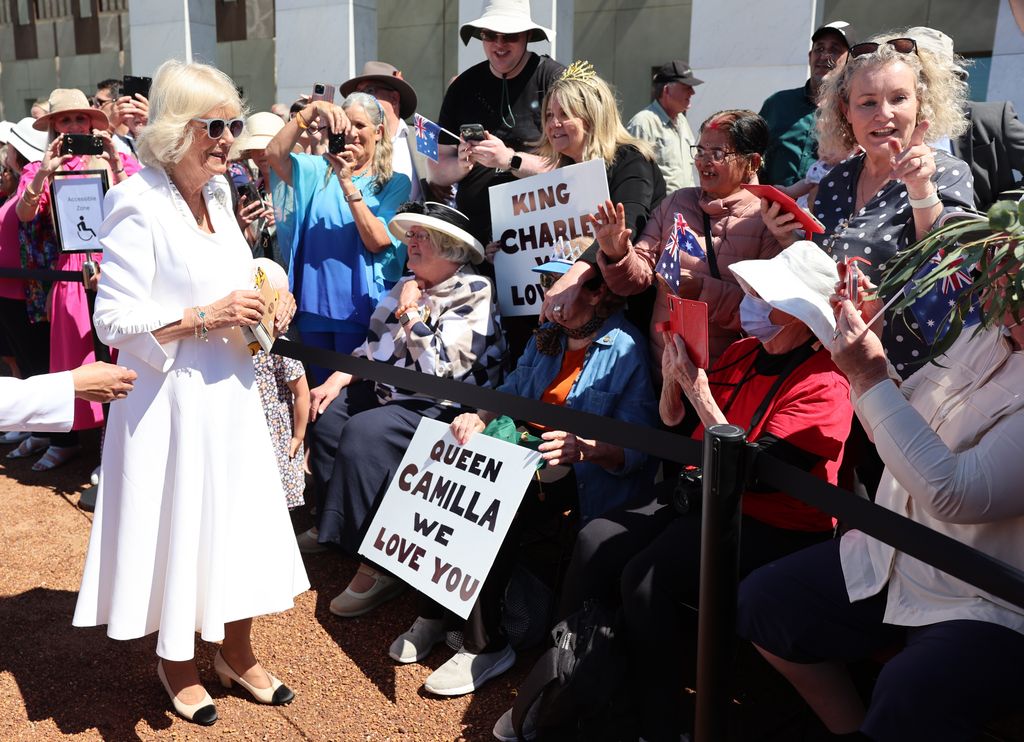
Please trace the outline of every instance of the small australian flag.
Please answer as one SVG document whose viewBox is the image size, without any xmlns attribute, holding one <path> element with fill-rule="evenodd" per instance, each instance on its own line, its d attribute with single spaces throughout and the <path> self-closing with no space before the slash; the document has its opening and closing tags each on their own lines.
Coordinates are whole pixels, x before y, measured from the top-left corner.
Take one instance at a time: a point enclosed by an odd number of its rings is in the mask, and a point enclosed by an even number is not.
<svg viewBox="0 0 1024 742">
<path fill-rule="evenodd" d="M 911 307 L 911 311 L 916 318 L 921 336 L 927 344 L 932 345 L 945 334 L 948 328 L 950 312 L 955 307 L 960 294 L 970 286 L 972 279 L 968 272 L 962 267 L 945 277 L 927 294 L 917 299 Z M 937 267 L 942 258 L 942 254 L 937 254 L 913 277 L 912 281 L 920 280 Z M 978 305 L 973 303 L 964 321 L 964 326 L 968 327 L 979 322 Z"/>
<path fill-rule="evenodd" d="M 674 216 L 673 228 L 667 240 L 662 254 L 654 270 L 664 278 L 674 292 L 678 293 L 680 284 L 680 267 L 679 252 L 682 251 L 695 258 L 706 260 L 705 252 L 697 240 L 696 235 L 688 225 L 682 214 L 677 212 Z"/>
<path fill-rule="evenodd" d="M 425 118 L 418 114 L 414 115 L 414 123 L 416 135 L 416 145 L 417 151 L 429 158 L 434 162 L 438 162 L 438 142 L 441 129 L 439 125 Z"/>
</svg>

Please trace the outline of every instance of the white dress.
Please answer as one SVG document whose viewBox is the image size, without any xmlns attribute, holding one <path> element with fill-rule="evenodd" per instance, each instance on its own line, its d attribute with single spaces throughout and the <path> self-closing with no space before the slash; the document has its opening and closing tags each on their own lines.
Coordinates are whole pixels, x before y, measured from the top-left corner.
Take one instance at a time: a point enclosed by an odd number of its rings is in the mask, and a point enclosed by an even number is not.
<svg viewBox="0 0 1024 742">
<path fill-rule="evenodd" d="M 103 453 L 101 481 L 82 583 L 73 622 L 77 626 L 107 625 L 110 638 L 133 639 L 158 631 L 157 655 L 176 662 L 193 658 L 195 631 L 209 642 L 224 639 L 224 623 L 292 608 L 294 596 L 309 588 L 288 515 L 270 437 L 255 383 L 253 361 L 238 328 L 210 331 L 207 341 L 190 337 L 161 346 L 150 333 L 182 318 L 185 308 L 212 303 L 234 290 L 251 287 L 251 254 L 230 211 L 226 182 L 219 176 L 203 187 L 214 235 L 201 231 L 163 171 L 149 167 L 111 190 L 105 200 L 108 215 L 99 233 L 105 256 L 94 316 L 99 338 L 119 351 L 118 362 L 139 373 L 129 397 L 111 404 Z"/>
</svg>

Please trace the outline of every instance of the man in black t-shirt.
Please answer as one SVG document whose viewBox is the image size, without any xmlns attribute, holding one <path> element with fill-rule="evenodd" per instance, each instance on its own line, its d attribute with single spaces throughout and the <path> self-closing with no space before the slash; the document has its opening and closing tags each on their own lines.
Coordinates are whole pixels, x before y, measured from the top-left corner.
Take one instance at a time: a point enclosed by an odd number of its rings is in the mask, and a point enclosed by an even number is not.
<svg viewBox="0 0 1024 742">
<path fill-rule="evenodd" d="M 455 134 L 466 124 L 481 124 L 484 138 L 475 142 L 442 134 L 438 163 L 430 163 L 430 181 L 441 186 L 457 185 L 456 205 L 472 222 L 475 236 L 485 244 L 492 240 L 487 188 L 510 181 L 515 177 L 549 170 L 552 164 L 529 153 L 540 138 L 542 127 L 540 115 L 541 103 L 548 88 L 565 68 L 547 56 L 540 56 L 526 49 L 529 42 L 550 39 L 552 32 L 532 22 L 529 16 L 529 3 L 524 1 L 518 9 L 504 2 L 500 13 L 489 4 L 482 17 L 461 27 L 460 36 L 467 45 L 472 37 L 481 39 L 487 60 L 471 67 L 454 79 L 444 97 L 438 123 Z"/>
</svg>

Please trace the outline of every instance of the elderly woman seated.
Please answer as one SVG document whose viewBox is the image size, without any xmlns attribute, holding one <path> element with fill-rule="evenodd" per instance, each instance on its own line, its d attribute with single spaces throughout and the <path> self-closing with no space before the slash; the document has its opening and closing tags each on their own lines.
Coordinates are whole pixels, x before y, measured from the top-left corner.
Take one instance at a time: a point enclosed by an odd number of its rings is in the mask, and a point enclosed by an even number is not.
<svg viewBox="0 0 1024 742">
<path fill-rule="evenodd" d="M 1024 609 L 955 578 L 855 529 L 842 537 L 799 552 L 752 573 L 740 587 L 738 630 L 791 682 L 834 735 L 845 739 L 900 740 L 975 740 L 986 720 L 1017 707 L 1024 687 Z M 885 467 L 875 500 L 878 504 L 1021 570 L 1024 566 L 1024 502 L 1020 487 L 1024 474 L 1024 338 L 1019 299 L 1002 303 L 1013 284 L 998 279 L 981 293 L 982 330 L 965 330 L 946 353 L 901 383 L 882 340 L 865 326 L 880 309 L 878 301 L 857 308 L 847 299 L 836 308 L 838 331 L 832 359 L 850 378 L 858 417 L 876 445 Z M 850 679 L 845 664 L 901 642 L 906 645 L 882 668 L 866 710 Z"/>
<path fill-rule="evenodd" d="M 407 204 L 389 221 L 389 231 L 407 243 L 411 276 L 404 278 L 381 300 L 371 318 L 366 340 L 352 355 L 482 386 L 496 386 L 500 381 L 506 350 L 490 279 L 477 275 L 469 263 L 483 260 L 483 247 L 468 231 L 468 220 L 459 212 L 437 203 Z M 386 485 L 393 475 L 422 417 L 450 421 L 461 411 L 451 403 L 335 371 L 322 385 L 312 390 L 310 418 L 314 421 L 310 442 L 310 463 L 320 504 L 318 527 L 299 536 L 300 549 L 308 553 L 332 543 L 355 555 Z M 364 563 L 344 592 L 331 601 L 330 612 L 343 617 L 359 616 L 400 593 L 405 583 Z"/>
<path fill-rule="evenodd" d="M 421 601 L 420 616 L 391 646 L 390 657 L 403 664 L 422 661 L 451 627 L 463 632 L 464 646 L 425 680 L 424 689 L 443 697 L 467 694 L 514 665 L 516 654 L 500 630 L 501 602 L 524 531 L 554 513 L 575 510 L 583 523 L 629 501 L 648 490 L 653 478 L 646 456 L 638 451 L 577 437 L 574 433 L 531 426 L 543 441 L 539 446 L 548 467 L 541 470 L 527 492 L 467 622 L 425 598 Z M 572 303 L 559 314 L 559 321 L 542 325 L 500 391 L 651 427 L 656 423 L 655 401 L 642 335 L 624 319 L 621 309 L 623 300 L 612 294 L 599 276 L 584 284 Z M 463 444 L 498 415 L 482 411 L 459 415 L 452 424 L 453 435 Z M 564 272 L 572 263 L 558 259 L 534 270 Z"/>
<path fill-rule="evenodd" d="M 701 440 L 706 426 L 728 422 L 746 429 L 748 440 L 764 451 L 834 484 L 852 417 L 848 382 L 831 361 L 827 347 L 833 341 L 834 323 L 828 300 L 838 276 L 834 262 L 812 242 L 798 242 L 772 259 L 739 261 L 730 268 L 745 293 L 739 308 L 742 326 L 750 337 L 735 341 L 706 373 L 689 361 L 681 338 L 666 333 L 660 411 L 665 424 L 677 425 L 685 413 L 681 398 L 686 395 L 701 420 L 692 437 Z M 678 740 L 683 719 L 679 718 L 678 688 L 694 673 L 695 637 L 682 632 L 679 603 L 697 604 L 701 518 L 697 512 L 678 514 L 673 506 L 655 502 L 596 519 L 580 532 L 565 582 L 560 612 L 564 617 L 579 610 L 589 598 L 614 606 L 621 601 L 630 671 L 628 703 L 637 710 L 638 733 L 648 740 Z M 771 560 L 832 536 L 831 517 L 785 494 L 756 483 L 744 494 L 740 570 L 742 575 Z M 498 739 L 516 739 L 507 713 L 494 729 Z"/>
</svg>

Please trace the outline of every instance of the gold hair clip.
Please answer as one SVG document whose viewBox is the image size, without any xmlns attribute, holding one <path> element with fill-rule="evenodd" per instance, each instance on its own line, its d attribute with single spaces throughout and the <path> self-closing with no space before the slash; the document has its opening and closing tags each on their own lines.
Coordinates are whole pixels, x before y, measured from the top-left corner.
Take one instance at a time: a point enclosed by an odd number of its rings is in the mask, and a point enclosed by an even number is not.
<svg viewBox="0 0 1024 742">
<path fill-rule="evenodd" d="M 584 82 L 588 81 L 596 77 L 596 72 L 594 67 L 589 61 L 581 60 L 576 60 L 563 71 L 560 80 L 572 80 Z"/>
</svg>

